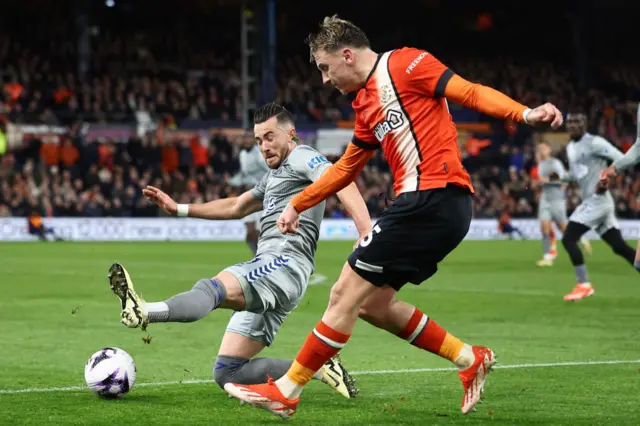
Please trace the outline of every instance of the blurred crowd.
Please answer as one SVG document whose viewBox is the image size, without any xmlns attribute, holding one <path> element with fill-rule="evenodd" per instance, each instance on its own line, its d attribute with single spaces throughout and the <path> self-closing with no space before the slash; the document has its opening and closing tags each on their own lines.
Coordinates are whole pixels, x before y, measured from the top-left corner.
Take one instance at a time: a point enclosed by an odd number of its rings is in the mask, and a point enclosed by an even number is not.
<svg viewBox="0 0 640 426">
<path fill-rule="evenodd" d="M 79 131 L 80 123 L 155 122 L 178 128 L 185 120 L 237 121 L 240 117 L 240 79 L 236 31 L 224 31 L 229 23 L 218 17 L 215 35 L 210 31 L 211 19 L 167 29 L 106 30 L 91 39 L 90 74 L 78 72 L 78 46 L 68 34 L 75 34 L 63 24 L 51 27 L 36 26 L 28 39 L 0 34 L 0 116 L 12 123 L 68 124 L 73 130 L 55 145 L 34 139 L 22 149 L 0 157 L 0 216 L 23 216 L 39 210 L 45 216 L 155 216 L 162 214 L 141 196 L 141 188 L 150 183 L 163 189 L 179 202 L 200 202 L 234 195 L 245 189 L 232 187 L 226 181 L 238 171 L 238 151 L 247 135 L 231 136 L 218 132 L 208 137 L 163 144 L 154 131 L 120 144 L 109 140 L 89 140 Z M 602 135 L 625 152 L 635 139 L 635 109 L 640 96 L 640 71 L 632 65 L 608 63 L 595 70 L 594 85 L 579 89 L 569 66 L 555 62 L 479 57 L 443 53 L 437 56 L 464 78 L 494 87 L 528 106 L 553 101 L 563 112 L 580 105 L 587 113 L 591 132 Z M 491 125 L 491 134 L 464 133 L 459 144 L 476 190 L 475 217 L 497 217 L 506 207 L 514 217 L 531 217 L 536 215 L 537 195 L 535 182 L 534 133 L 526 126 L 480 117 Z M 276 102 L 283 104 L 299 121 L 319 123 L 353 119 L 353 113 L 349 100 L 330 87 L 323 87 L 318 71 L 304 56 L 290 56 L 278 61 Z M 392 178 L 382 154 L 377 153 L 357 182 L 374 217 L 393 199 Z M 640 218 L 639 202 L 640 174 L 633 171 L 619 178 L 614 189 L 620 218 Z M 345 211 L 334 196 L 328 201 L 327 217 L 345 217 Z M 575 186 L 567 187 L 570 211 L 580 201 Z"/>
</svg>

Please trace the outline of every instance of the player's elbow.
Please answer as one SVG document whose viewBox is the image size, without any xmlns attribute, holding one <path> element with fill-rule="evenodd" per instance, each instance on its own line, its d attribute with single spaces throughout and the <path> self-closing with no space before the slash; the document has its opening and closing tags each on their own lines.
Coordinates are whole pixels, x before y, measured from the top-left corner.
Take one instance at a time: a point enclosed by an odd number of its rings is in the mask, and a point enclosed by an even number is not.
<svg viewBox="0 0 640 426">
<path fill-rule="evenodd" d="M 467 82 L 465 84 L 454 88 L 449 90 L 449 85 L 445 90 L 445 97 L 450 100 L 454 102 L 469 108 L 475 109 L 477 107 L 478 95 L 478 89 L 480 85 L 475 83 Z"/>
<path fill-rule="evenodd" d="M 243 207 L 237 197 L 229 207 L 227 211 L 226 218 L 234 220 L 243 218 L 249 214 L 246 208 Z"/>
</svg>

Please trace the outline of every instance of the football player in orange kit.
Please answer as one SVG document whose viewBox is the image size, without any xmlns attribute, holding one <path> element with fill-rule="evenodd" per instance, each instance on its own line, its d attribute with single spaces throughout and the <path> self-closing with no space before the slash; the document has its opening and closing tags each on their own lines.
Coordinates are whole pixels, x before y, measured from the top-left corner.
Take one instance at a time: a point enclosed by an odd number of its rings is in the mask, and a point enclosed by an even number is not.
<svg viewBox="0 0 640 426">
<path fill-rule="evenodd" d="M 382 53 L 372 51 L 366 34 L 352 23 L 334 16 L 325 18 L 318 31 L 308 38 L 312 57 L 321 73 L 324 83 L 330 83 L 343 93 L 358 92 L 353 104 L 356 115 L 354 136 L 345 153 L 322 177 L 294 198 L 277 221 L 283 233 L 296 233 L 299 214 L 352 182 L 378 148 L 382 148 L 393 173 L 396 199 L 380 216 L 369 235 L 362 239 L 349 258 L 332 289 L 328 306 L 321 320 L 309 335 L 287 374 L 276 381 L 255 385 L 226 384 L 225 389 L 230 395 L 284 418 L 290 417 L 295 413 L 302 390 L 319 368 L 345 345 L 359 316 L 420 348 L 450 360 L 458 367 L 464 390 L 461 409 L 465 414 L 474 408 L 481 396 L 487 375 L 496 360 L 493 350 L 480 346 L 471 346 L 452 335 L 414 306 L 396 299 L 396 293 L 406 283 L 419 284 L 436 273 L 438 264 L 465 238 L 471 222 L 473 185 L 462 164 L 457 142 L 457 132 L 448 108 L 447 99 L 472 109 L 497 117 L 534 125 L 550 125 L 555 129 L 564 122 L 560 110 L 548 103 L 531 110 L 494 89 L 464 80 L 426 51 L 413 48 L 403 48 Z"/>
</svg>

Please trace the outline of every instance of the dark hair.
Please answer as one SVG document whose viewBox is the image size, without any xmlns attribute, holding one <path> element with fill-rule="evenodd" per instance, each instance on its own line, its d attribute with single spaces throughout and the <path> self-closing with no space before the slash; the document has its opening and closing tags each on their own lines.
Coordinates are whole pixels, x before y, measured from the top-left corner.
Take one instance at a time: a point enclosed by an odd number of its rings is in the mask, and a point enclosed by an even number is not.
<svg viewBox="0 0 640 426">
<path fill-rule="evenodd" d="M 581 115 L 587 117 L 587 115 L 586 111 L 583 106 L 576 105 L 572 106 L 568 109 L 567 115 Z"/>
<path fill-rule="evenodd" d="M 350 21 L 341 19 L 336 15 L 329 17 L 325 17 L 317 32 L 310 34 L 305 41 L 309 45 L 312 63 L 314 53 L 320 50 L 325 50 L 329 52 L 333 52 L 343 47 L 350 47 L 359 48 L 370 47 L 370 43 L 364 32 Z"/>
<path fill-rule="evenodd" d="M 254 124 L 258 124 L 263 123 L 273 117 L 276 117 L 279 124 L 289 124 L 294 127 L 294 120 L 292 114 L 282 106 L 275 103 L 267 103 L 260 107 L 255 111 L 253 120 Z"/>
</svg>

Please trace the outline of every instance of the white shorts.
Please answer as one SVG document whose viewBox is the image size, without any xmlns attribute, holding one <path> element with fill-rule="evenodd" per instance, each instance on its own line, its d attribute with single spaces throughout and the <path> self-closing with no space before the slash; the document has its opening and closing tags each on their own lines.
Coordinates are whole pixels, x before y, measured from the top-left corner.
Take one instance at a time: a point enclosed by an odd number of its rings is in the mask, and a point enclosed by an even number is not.
<svg viewBox="0 0 640 426">
<path fill-rule="evenodd" d="M 245 311 L 235 312 L 232 316 L 227 328 L 227 332 L 233 332 L 262 342 L 267 346 L 271 345 L 279 328 L 291 311 L 296 308 L 306 291 L 309 280 L 308 268 L 301 267 L 294 258 L 270 255 L 260 255 L 250 261 L 231 266 L 223 270 L 234 275 L 239 281 L 245 297 Z"/>
<path fill-rule="evenodd" d="M 552 221 L 558 224 L 567 223 L 566 202 L 562 200 L 550 202 L 545 200 L 541 200 L 539 204 L 538 211 L 538 216 L 539 220 L 543 220 Z"/>
<path fill-rule="evenodd" d="M 612 196 L 608 193 L 600 195 L 596 194 L 583 201 L 576 209 L 570 217 L 569 220 L 586 226 L 592 229 L 601 235 L 613 228 L 619 229 L 619 224 L 615 214 L 615 206 Z"/>
</svg>

